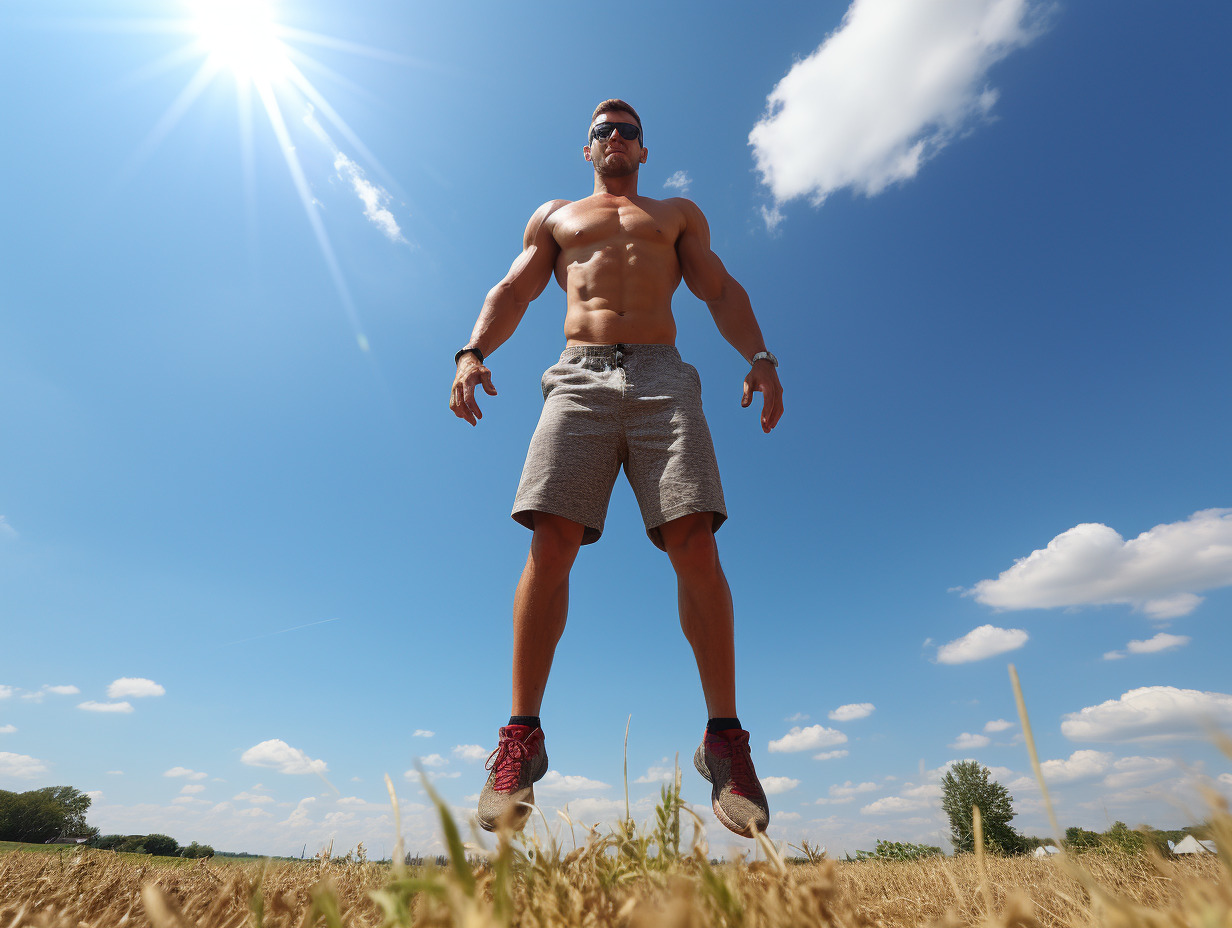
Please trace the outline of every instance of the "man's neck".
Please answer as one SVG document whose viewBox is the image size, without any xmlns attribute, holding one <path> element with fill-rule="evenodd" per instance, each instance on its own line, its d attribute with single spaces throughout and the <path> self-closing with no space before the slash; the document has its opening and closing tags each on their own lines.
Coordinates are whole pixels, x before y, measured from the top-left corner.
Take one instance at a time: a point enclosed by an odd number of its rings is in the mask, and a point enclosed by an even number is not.
<svg viewBox="0 0 1232 928">
<path fill-rule="evenodd" d="M 606 194 L 614 196 L 633 197 L 637 196 L 637 181 L 638 172 L 620 177 L 605 177 L 595 173 L 594 195 Z"/>
</svg>

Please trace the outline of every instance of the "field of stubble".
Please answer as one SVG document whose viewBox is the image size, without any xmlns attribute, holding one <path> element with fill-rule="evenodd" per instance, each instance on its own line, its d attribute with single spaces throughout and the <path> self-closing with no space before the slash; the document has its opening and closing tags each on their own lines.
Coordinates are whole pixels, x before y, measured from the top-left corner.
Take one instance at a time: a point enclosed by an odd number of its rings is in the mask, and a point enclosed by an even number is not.
<svg viewBox="0 0 1232 928">
<path fill-rule="evenodd" d="M 786 862 L 769 842 L 762 840 L 765 861 L 712 865 L 700 841 L 681 847 L 680 808 L 668 801 L 647 829 L 624 828 L 566 846 L 526 839 L 506 841 L 483 861 L 462 845 L 456 827 L 442 808 L 442 824 L 453 855 L 444 868 L 398 868 L 360 861 L 260 864 L 205 861 L 175 867 L 92 849 L 51 854 L 13 852 L 0 856 L 0 928 L 183 928 L 413 926 L 565 928 L 569 926 L 690 926 L 1003 926 L 1179 926 L 1232 928 L 1232 864 L 1226 855 L 1173 860 L 1092 853 L 1072 860 L 965 856 L 918 861 Z M 1226 810 L 1215 816 L 1221 835 L 1232 835 Z"/>
</svg>

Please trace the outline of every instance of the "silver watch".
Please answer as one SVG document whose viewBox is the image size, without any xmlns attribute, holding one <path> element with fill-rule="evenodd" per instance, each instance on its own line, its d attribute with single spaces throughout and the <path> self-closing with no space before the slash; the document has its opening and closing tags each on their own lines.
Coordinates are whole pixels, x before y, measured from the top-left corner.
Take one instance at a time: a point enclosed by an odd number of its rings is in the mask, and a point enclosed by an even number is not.
<svg viewBox="0 0 1232 928">
<path fill-rule="evenodd" d="M 779 362 L 775 355 L 768 351 L 760 351 L 752 356 L 751 363 L 754 363 L 760 360 L 767 360 L 776 368 L 779 366 Z"/>
</svg>

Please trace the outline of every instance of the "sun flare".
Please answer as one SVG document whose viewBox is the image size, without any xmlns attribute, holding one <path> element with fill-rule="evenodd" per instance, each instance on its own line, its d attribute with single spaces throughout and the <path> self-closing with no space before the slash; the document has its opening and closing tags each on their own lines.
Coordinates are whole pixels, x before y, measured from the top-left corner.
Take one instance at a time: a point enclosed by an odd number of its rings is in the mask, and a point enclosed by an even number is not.
<svg viewBox="0 0 1232 928">
<path fill-rule="evenodd" d="M 194 16 L 193 25 L 201 43 L 216 69 L 229 71 L 240 81 L 272 82 L 287 74 L 287 49 L 278 36 L 279 29 L 271 0 L 195 0 L 191 5 Z"/>
</svg>

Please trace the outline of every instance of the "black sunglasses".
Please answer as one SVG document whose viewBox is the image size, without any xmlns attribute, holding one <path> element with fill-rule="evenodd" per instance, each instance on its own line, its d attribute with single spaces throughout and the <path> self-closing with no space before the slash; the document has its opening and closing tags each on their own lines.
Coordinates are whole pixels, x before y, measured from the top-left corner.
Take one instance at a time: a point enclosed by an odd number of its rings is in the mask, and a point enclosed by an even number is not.
<svg viewBox="0 0 1232 928">
<path fill-rule="evenodd" d="M 621 137 L 629 142 L 636 139 L 640 142 L 642 137 L 642 130 L 635 124 L 620 122 L 606 122 L 593 125 L 588 136 L 590 140 L 608 140 L 614 131 L 618 131 Z"/>
</svg>

